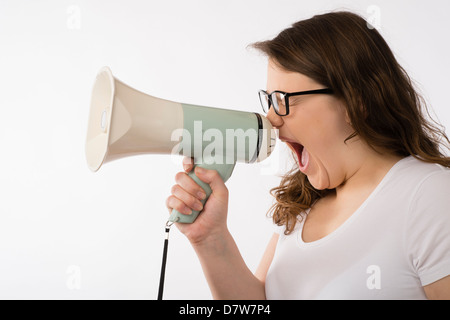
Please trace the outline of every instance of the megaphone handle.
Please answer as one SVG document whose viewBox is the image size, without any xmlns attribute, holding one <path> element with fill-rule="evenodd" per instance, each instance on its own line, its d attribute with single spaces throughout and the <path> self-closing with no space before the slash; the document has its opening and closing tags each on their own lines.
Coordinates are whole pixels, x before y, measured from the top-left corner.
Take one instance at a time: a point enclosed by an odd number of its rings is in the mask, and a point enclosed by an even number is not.
<svg viewBox="0 0 450 320">
<path fill-rule="evenodd" d="M 194 165 L 194 168 L 187 174 L 205 191 L 206 195 L 205 199 L 201 200 L 203 207 L 211 194 L 212 190 L 208 184 L 202 181 L 195 175 L 195 165 L 206 169 L 211 169 L 216 170 L 222 178 L 225 183 L 231 175 L 235 166 L 235 161 L 231 164 L 211 164 L 201 163 L 203 164 Z M 201 211 L 192 211 L 191 215 L 182 214 L 175 209 L 173 209 L 171 214 L 168 220 L 172 222 L 187 223 L 193 223 Z"/>
</svg>

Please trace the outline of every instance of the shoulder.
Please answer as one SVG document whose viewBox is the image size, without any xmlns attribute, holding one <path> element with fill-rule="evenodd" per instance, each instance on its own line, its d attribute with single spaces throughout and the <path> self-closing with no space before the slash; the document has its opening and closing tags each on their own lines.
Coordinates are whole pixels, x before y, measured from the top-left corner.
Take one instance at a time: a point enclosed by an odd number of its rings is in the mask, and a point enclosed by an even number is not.
<svg viewBox="0 0 450 320">
<path fill-rule="evenodd" d="M 398 187 L 402 186 L 402 187 L 407 189 L 414 198 L 421 195 L 425 192 L 427 194 L 431 194 L 435 191 L 437 192 L 443 188 L 449 190 L 450 186 L 450 169 L 434 163 L 429 163 L 421 161 L 410 156 L 399 161 L 393 168 L 393 181 L 401 183 Z"/>
<path fill-rule="evenodd" d="M 432 239 L 445 239 L 446 244 L 450 244 L 450 233 L 447 231 L 450 230 L 450 170 L 439 165 L 420 162 L 419 160 L 415 160 L 415 163 L 409 166 L 410 170 L 408 175 L 414 177 L 414 183 L 411 183 L 410 193 L 406 215 L 405 227 L 409 236 L 409 240 L 417 246 L 431 242 Z"/>
<path fill-rule="evenodd" d="M 449 218 L 450 208 L 450 169 L 434 163 L 427 163 L 411 157 L 408 157 L 403 159 L 395 165 L 392 180 L 393 186 L 395 190 L 392 195 L 396 194 L 397 196 L 404 195 L 398 198 L 406 200 L 408 204 L 407 211 L 410 218 L 423 213 L 429 213 L 424 217 L 429 216 L 444 215 L 446 220 Z"/>
<path fill-rule="evenodd" d="M 419 233 L 426 231 L 428 235 L 430 230 L 434 230 L 443 226 L 450 226 L 450 169 L 444 167 L 440 165 L 421 161 L 412 157 L 406 157 L 396 164 L 392 170 L 391 177 L 389 184 L 385 191 L 386 197 L 384 200 L 389 203 L 390 208 L 402 216 L 401 220 L 404 228 L 411 234 L 414 229 Z"/>
<path fill-rule="evenodd" d="M 446 276 L 450 273 L 450 233 L 447 231 L 450 230 L 450 170 L 444 167 L 434 164 L 422 163 L 418 160 L 415 160 L 419 163 L 415 163 L 410 166 L 411 174 L 415 176 L 415 183 L 411 194 L 412 200 L 409 204 L 409 208 L 404 226 L 405 232 L 406 248 L 412 264 L 416 270 L 420 278 L 422 285 L 426 285 L 438 280 Z"/>
<path fill-rule="evenodd" d="M 450 189 L 450 169 L 437 164 L 424 162 L 410 156 L 401 160 L 395 164 L 387 174 L 379 188 L 386 204 L 394 205 L 406 212 L 414 206 L 432 199 L 443 198 L 448 198 L 444 193 Z"/>
<path fill-rule="evenodd" d="M 426 163 L 415 159 L 414 163 L 409 167 L 410 175 L 415 175 L 415 189 L 413 192 L 413 196 L 414 202 L 411 204 L 416 206 L 421 204 L 430 205 L 433 203 L 439 202 L 446 205 L 446 209 L 450 211 L 450 199 L 449 195 L 450 187 L 450 169 L 436 164 Z"/>
</svg>

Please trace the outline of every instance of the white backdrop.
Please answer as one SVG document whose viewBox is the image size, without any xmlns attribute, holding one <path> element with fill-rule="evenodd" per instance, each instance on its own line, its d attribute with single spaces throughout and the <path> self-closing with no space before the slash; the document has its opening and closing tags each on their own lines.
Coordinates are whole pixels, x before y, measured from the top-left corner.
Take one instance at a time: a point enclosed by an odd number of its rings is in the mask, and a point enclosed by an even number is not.
<svg viewBox="0 0 450 320">
<path fill-rule="evenodd" d="M 107 164 L 96 175 L 89 171 L 85 162 L 84 147 L 91 89 L 97 71 L 104 65 L 110 66 L 115 76 L 141 91 L 170 100 L 246 111 L 259 112 L 257 90 L 266 86 L 266 62 L 264 57 L 245 47 L 250 43 L 271 38 L 296 21 L 332 10 L 348 9 L 361 14 L 380 29 L 401 63 L 416 81 L 442 124 L 449 127 L 450 111 L 448 104 L 450 62 L 449 27 L 450 2 L 446 0 L 313 1 L 299 0 L 243 0 L 87 1 L 76 0 L 52 1 L 0 0 L 0 299 L 156 299 L 165 223 L 168 214 L 165 204 L 176 173 L 181 170 L 181 157 L 178 162 L 165 155 L 133 157 Z M 273 230 L 271 222 L 265 215 L 272 202 L 269 190 L 280 182 L 279 176 L 292 164 L 284 145 L 278 144 L 273 158 L 256 165 L 238 164 L 227 185 L 230 191 L 229 227 L 249 267 L 255 269 Z M 182 234 L 174 227 L 171 232 L 165 292 L 166 299 L 210 299 L 211 295 L 194 252 Z"/>
</svg>

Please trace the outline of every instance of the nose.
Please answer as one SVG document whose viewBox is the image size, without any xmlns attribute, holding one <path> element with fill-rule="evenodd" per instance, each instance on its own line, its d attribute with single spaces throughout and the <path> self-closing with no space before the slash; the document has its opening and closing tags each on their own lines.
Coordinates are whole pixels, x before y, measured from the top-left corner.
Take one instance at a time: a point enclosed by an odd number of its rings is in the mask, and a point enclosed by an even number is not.
<svg viewBox="0 0 450 320">
<path fill-rule="evenodd" d="M 278 129 L 282 126 L 284 122 L 282 118 L 278 115 L 276 113 L 273 108 L 270 108 L 266 116 L 272 125 L 274 127 Z"/>
</svg>

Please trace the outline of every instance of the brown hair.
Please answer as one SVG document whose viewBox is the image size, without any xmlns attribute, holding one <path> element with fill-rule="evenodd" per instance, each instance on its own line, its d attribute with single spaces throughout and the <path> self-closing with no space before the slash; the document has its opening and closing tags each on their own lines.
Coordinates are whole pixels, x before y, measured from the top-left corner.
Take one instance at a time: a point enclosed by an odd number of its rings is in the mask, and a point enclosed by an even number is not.
<svg viewBox="0 0 450 320">
<path fill-rule="evenodd" d="M 349 116 L 354 132 L 346 141 L 356 136 L 362 139 L 376 150 L 384 150 L 403 157 L 411 155 L 420 160 L 450 167 L 450 157 L 445 155 L 450 143 L 443 128 L 437 122 L 427 119 L 428 110 L 424 100 L 416 91 L 407 73 L 398 63 L 388 45 L 378 31 L 370 26 L 362 17 L 350 12 L 333 12 L 315 16 L 307 20 L 299 21 L 283 31 L 272 40 L 255 43 L 251 45 L 266 54 L 284 69 L 306 75 L 326 87 L 333 89 L 335 96 L 343 101 Z M 300 213 L 311 206 L 318 199 L 326 195 L 331 190 L 316 190 L 309 182 L 307 177 L 296 166 L 283 177 L 279 186 L 270 190 L 277 202 L 270 208 L 275 224 L 286 226 L 286 234 L 292 232 Z"/>
</svg>

